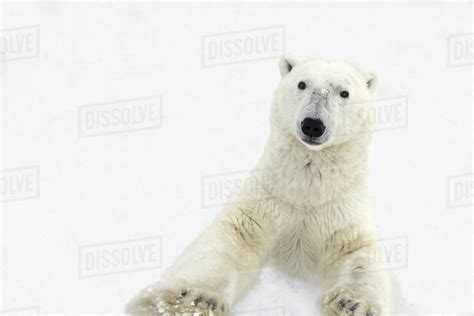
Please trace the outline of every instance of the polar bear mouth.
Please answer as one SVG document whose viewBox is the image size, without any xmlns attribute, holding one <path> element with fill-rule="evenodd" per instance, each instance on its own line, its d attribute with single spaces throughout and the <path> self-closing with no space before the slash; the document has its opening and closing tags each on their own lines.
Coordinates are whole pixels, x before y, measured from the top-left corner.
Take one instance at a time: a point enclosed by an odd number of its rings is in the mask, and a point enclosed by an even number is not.
<svg viewBox="0 0 474 316">
<path fill-rule="evenodd" d="M 309 145 L 316 146 L 321 145 L 325 142 L 320 140 L 307 137 L 300 137 L 303 142 Z"/>
</svg>

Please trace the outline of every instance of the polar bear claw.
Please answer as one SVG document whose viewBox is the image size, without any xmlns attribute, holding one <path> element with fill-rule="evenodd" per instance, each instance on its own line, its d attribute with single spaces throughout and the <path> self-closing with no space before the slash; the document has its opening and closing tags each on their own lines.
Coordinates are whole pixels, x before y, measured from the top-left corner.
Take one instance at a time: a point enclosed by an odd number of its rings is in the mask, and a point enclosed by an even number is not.
<svg viewBox="0 0 474 316">
<path fill-rule="evenodd" d="M 147 316 L 163 315 L 164 316 L 168 314 L 173 315 L 178 314 L 198 316 L 196 315 L 209 316 L 227 316 L 229 309 L 224 302 L 218 295 L 199 289 L 185 287 L 181 287 L 177 289 L 165 288 L 150 286 L 145 289 L 134 298 L 127 306 L 127 312 L 134 315 Z"/>
</svg>

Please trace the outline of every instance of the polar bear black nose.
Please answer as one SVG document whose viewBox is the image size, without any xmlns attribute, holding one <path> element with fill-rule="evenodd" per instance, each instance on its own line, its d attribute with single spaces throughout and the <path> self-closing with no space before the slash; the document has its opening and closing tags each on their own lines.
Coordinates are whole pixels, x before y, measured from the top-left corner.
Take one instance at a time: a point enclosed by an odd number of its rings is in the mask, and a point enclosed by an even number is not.
<svg viewBox="0 0 474 316">
<path fill-rule="evenodd" d="M 318 137 L 322 136 L 325 130 L 325 126 L 323 122 L 319 119 L 306 118 L 302 121 L 301 125 L 301 129 L 304 135 L 312 137 Z"/>
</svg>

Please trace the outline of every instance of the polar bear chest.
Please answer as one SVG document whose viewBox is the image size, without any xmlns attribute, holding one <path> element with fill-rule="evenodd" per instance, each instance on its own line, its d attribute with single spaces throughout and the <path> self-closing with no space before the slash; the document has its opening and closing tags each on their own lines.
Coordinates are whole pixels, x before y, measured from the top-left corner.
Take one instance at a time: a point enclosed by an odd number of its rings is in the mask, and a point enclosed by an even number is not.
<svg viewBox="0 0 474 316">
<path fill-rule="evenodd" d="M 279 229 L 275 244 L 272 253 L 272 260 L 276 267 L 295 277 L 303 278 L 314 277 L 318 271 L 321 247 L 320 239 L 321 235 L 313 217 L 290 221 Z"/>
<path fill-rule="evenodd" d="M 271 255 L 272 263 L 278 268 L 292 276 L 308 280 L 319 279 L 319 275 L 323 270 L 324 252 L 330 238 L 339 232 L 359 228 L 365 224 L 363 208 L 364 203 L 351 197 L 347 197 L 314 209 L 313 211 L 303 212 L 300 210 L 287 210 L 283 212 L 279 222 L 274 246 Z"/>
</svg>

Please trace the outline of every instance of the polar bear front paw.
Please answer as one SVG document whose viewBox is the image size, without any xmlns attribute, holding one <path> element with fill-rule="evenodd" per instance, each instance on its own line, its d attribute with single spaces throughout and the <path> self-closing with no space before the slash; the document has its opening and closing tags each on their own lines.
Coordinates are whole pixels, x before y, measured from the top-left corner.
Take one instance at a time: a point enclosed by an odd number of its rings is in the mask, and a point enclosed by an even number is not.
<svg viewBox="0 0 474 316">
<path fill-rule="evenodd" d="M 183 286 L 174 288 L 150 286 L 139 293 L 126 307 L 127 312 L 132 315 L 149 316 L 173 316 L 177 314 L 189 316 L 225 316 L 229 315 L 229 308 L 225 302 L 215 293 L 209 291 Z"/>
<path fill-rule="evenodd" d="M 338 315 L 371 316 L 380 316 L 380 308 L 373 304 L 370 303 L 360 295 L 355 294 L 354 292 L 344 287 L 336 287 L 325 294 L 323 301 L 323 311 L 325 315 L 335 316 Z"/>
</svg>

